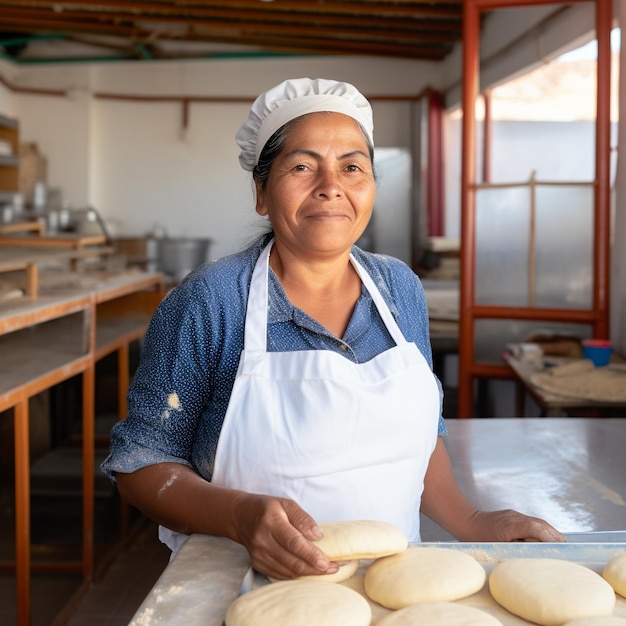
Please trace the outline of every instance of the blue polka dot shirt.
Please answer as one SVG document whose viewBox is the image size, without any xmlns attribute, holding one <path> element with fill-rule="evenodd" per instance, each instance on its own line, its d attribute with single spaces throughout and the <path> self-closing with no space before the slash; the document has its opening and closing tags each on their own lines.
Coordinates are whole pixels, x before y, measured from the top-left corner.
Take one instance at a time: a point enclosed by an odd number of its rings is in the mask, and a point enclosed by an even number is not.
<svg viewBox="0 0 626 626">
<path fill-rule="evenodd" d="M 245 314 L 251 277 L 256 261 L 268 241 L 266 236 L 245 251 L 202 265 L 189 275 L 163 299 L 151 321 L 143 343 L 139 367 L 133 378 L 128 395 L 128 416 L 112 428 L 110 452 L 100 469 L 114 481 L 116 472 L 129 473 L 150 465 L 165 462 L 176 462 L 190 466 L 207 480 L 211 479 L 217 444 L 243 347 Z M 269 274 L 268 351 L 332 350 L 357 363 L 368 361 L 394 344 L 367 290 L 363 289 L 343 338 L 338 338 L 301 310 L 291 304 L 271 268 Z M 426 299 L 420 281 L 407 265 L 391 257 L 364 252 L 355 246 L 351 252 L 373 279 L 407 340 L 414 342 L 432 368 Z M 445 421 L 439 416 L 439 435 L 446 434 Z"/>
</svg>

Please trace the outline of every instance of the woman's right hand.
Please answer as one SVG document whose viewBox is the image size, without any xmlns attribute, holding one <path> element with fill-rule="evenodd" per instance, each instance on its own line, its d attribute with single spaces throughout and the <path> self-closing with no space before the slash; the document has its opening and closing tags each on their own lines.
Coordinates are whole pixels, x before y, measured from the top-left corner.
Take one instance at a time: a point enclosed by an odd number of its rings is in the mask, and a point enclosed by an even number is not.
<svg viewBox="0 0 626 626">
<path fill-rule="evenodd" d="M 240 493 L 233 505 L 233 525 L 236 530 L 237 539 L 249 552 L 253 567 L 258 571 L 270 577 L 278 579 L 287 579 L 304 575 L 327 574 L 335 573 L 338 569 L 337 563 L 330 561 L 323 552 L 311 542 L 322 539 L 322 532 L 314 519 L 292 500 L 283 498 L 246 493 Z"/>
<path fill-rule="evenodd" d="M 242 544 L 248 551 L 255 569 L 273 578 L 285 579 L 301 576 L 336 572 L 339 566 L 330 560 L 312 542 L 321 538 L 322 534 L 315 520 L 292 500 L 250 493 L 213 485 L 200 476 L 190 467 L 177 463 L 162 463 L 145 467 L 130 473 L 116 475 L 121 497 L 156 522 L 181 533 L 189 534 L 198 533 L 226 537 Z"/>
</svg>

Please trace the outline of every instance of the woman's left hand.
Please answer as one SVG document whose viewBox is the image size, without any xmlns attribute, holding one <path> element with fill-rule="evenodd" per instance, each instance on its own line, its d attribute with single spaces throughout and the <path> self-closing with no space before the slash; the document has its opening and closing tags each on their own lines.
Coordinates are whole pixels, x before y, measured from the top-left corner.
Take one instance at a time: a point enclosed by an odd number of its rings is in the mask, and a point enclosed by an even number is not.
<svg viewBox="0 0 626 626">
<path fill-rule="evenodd" d="M 466 542 L 500 542 L 523 541 L 566 542 L 565 537 L 557 530 L 544 520 L 526 515 L 514 510 L 508 509 L 493 511 L 478 510 L 462 493 L 455 479 L 445 445 L 440 437 L 431 458 L 425 480 L 422 498 L 422 512 L 445 529 L 457 539 Z"/>
<path fill-rule="evenodd" d="M 528 516 L 511 509 L 495 511 L 475 511 L 468 521 L 467 534 L 471 535 L 473 541 L 505 542 L 518 541 L 565 542 L 566 538 L 557 530 L 544 520 L 534 517 Z"/>
</svg>

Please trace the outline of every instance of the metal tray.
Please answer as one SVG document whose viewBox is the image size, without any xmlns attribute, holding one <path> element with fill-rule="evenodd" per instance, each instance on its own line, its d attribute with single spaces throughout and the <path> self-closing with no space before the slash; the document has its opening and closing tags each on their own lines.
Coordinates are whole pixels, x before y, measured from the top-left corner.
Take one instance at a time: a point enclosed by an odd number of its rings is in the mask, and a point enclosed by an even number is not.
<svg viewBox="0 0 626 626">
<path fill-rule="evenodd" d="M 411 545 L 411 547 L 436 547 L 460 550 L 472 556 L 483 565 L 488 575 L 498 562 L 511 558 L 554 558 L 580 563 L 601 574 L 605 565 L 612 557 L 626 552 L 626 542 L 604 543 L 598 540 L 609 537 L 609 533 L 599 533 L 593 536 L 595 542 L 580 542 L 574 537 L 567 537 L 570 541 L 566 543 L 519 542 L 507 543 L 487 543 L 427 542 Z M 481 609 L 497 618 L 506 626 L 519 626 L 532 624 L 513 615 L 496 603 L 490 595 L 487 583 L 481 591 L 456 602 Z M 363 584 L 363 577 L 371 561 L 364 560 L 354 576 L 347 581 L 340 583 L 361 593 L 371 605 L 373 618 L 371 624 L 375 626 L 380 619 L 393 612 L 367 599 Z M 253 576 L 249 573 L 240 593 L 270 583 L 266 577 L 255 572 Z M 626 619 L 626 600 L 618 595 L 614 616 Z M 588 538 L 589 534 L 581 534 L 577 539 Z"/>
<path fill-rule="evenodd" d="M 266 577 L 252 573 L 246 576 L 250 563 L 249 556 L 242 546 L 224 538 L 193 534 L 165 570 L 136 613 L 130 624 L 136 626 L 143 624 L 166 624 L 170 626 L 222 626 L 227 607 L 242 591 L 242 581 L 247 580 L 252 588 L 269 582 Z M 498 561 L 508 558 L 523 557 L 542 557 L 561 558 L 581 563 L 600 573 L 607 561 L 615 555 L 626 552 L 626 542 L 611 540 L 623 537 L 623 533 L 612 532 L 586 533 L 568 537 L 570 543 L 468 543 L 446 542 L 411 544 L 417 546 L 436 546 L 466 551 L 477 559 L 489 573 Z M 506 626 L 522 626 L 528 623 L 510 614 L 495 603 L 486 586 L 480 592 L 457 602 L 478 607 L 494 615 Z M 371 561 L 362 561 L 357 574 L 343 584 L 363 593 L 363 576 Z M 373 615 L 372 626 L 390 611 L 371 601 Z M 626 619 L 626 599 L 619 597 L 614 614 Z"/>
<path fill-rule="evenodd" d="M 555 558 L 573 561 L 586 565 L 595 569 L 601 568 L 613 557 L 626 551 L 626 543 L 622 542 L 600 541 L 576 541 L 574 534 L 568 536 L 568 543 L 526 542 L 489 543 L 436 542 L 430 543 L 410 544 L 414 546 L 421 546 L 442 547 L 461 550 L 470 554 L 479 561 L 485 564 L 490 563 L 494 564 L 502 560 L 510 558 Z M 602 537 L 608 540 L 611 533 L 581 533 L 580 537 Z"/>
</svg>

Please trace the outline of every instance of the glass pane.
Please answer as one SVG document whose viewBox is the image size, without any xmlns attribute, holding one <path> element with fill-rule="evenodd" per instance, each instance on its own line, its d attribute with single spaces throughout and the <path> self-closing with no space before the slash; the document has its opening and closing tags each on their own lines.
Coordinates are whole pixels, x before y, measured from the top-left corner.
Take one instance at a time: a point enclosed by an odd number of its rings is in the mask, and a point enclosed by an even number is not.
<svg viewBox="0 0 626 626">
<path fill-rule="evenodd" d="M 529 256 L 531 243 L 530 226 L 532 188 L 528 186 L 508 187 L 477 190 L 476 197 L 476 303 L 480 305 L 515 306 L 529 306 L 571 309 L 589 309 L 592 305 L 593 273 L 593 185 L 542 185 L 535 185 L 535 254 L 534 267 Z"/>
<path fill-rule="evenodd" d="M 528 265 L 530 200 L 528 187 L 506 187 L 508 188 L 481 189 L 476 192 L 476 287 L 475 300 L 478 305 L 527 306 L 528 300 Z"/>
<path fill-rule="evenodd" d="M 592 185 L 584 186 L 540 186 L 536 187 L 536 261 L 535 306 L 542 307 L 590 309 L 592 305 L 593 271 L 593 208 L 594 202 Z"/>
</svg>

